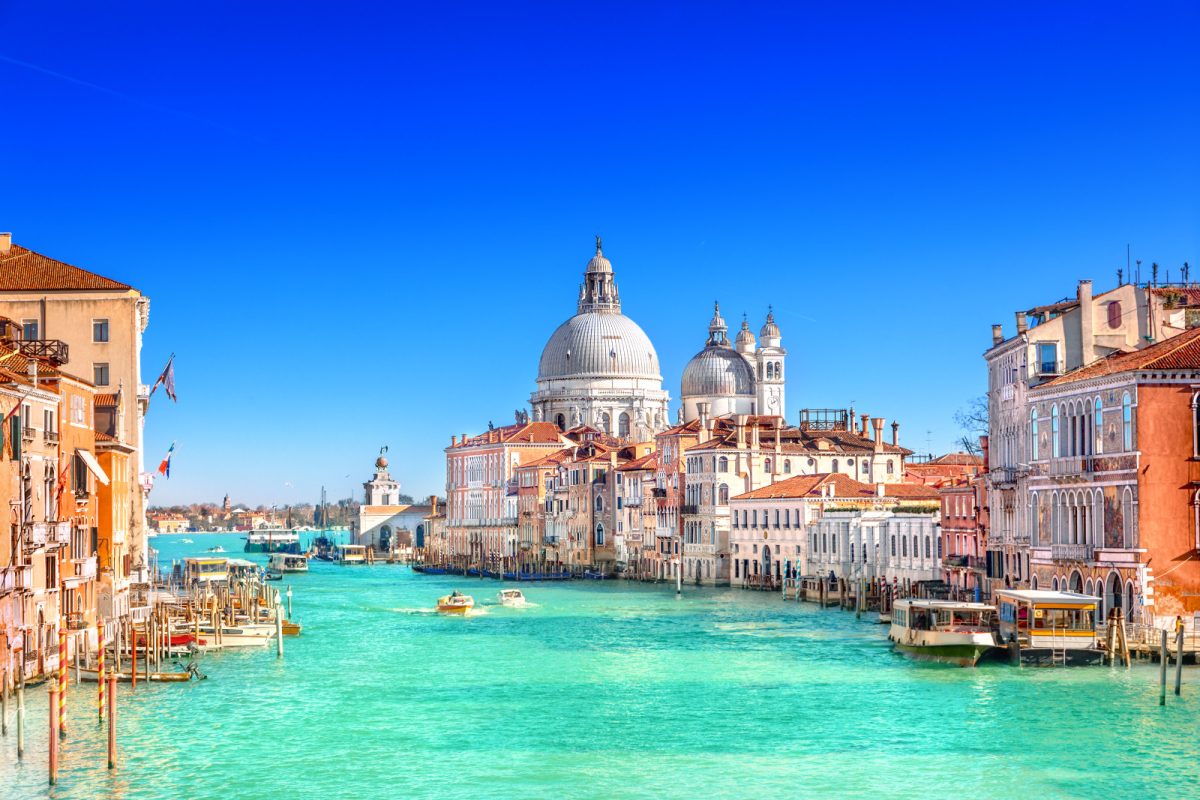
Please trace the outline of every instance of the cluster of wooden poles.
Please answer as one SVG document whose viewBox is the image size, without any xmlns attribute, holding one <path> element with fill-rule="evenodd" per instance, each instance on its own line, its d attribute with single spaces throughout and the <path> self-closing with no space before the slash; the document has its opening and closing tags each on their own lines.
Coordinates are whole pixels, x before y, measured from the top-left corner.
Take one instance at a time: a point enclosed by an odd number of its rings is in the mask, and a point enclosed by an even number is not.
<svg viewBox="0 0 1200 800">
<path fill-rule="evenodd" d="M 235 623 L 235 609 L 253 609 L 255 614 L 261 606 L 275 605 L 277 657 L 282 657 L 282 610 L 278 603 L 278 594 L 264 585 L 239 582 L 233 587 L 219 587 L 216 591 L 192 592 L 184 603 L 155 604 L 145 621 L 138 623 L 128 617 L 112 623 L 112 638 L 106 636 L 106 626 L 101 622 L 96 625 L 97 646 L 89 661 L 94 657 L 97 686 L 97 718 L 102 724 L 107 716 L 107 766 L 111 771 L 117 769 L 117 681 L 126 677 L 122 672 L 123 653 L 129 652 L 129 682 L 135 692 L 140 676 L 146 681 L 171 653 L 171 632 L 186 625 L 199 642 L 201 624 L 211 624 L 213 645 L 220 647 L 222 625 Z M 67 738 L 68 725 L 66 697 L 70 666 L 67 645 L 67 623 L 64 618 L 59 627 L 57 670 L 47 680 L 49 700 L 48 775 L 50 785 L 57 784 L 59 771 L 60 741 Z M 25 680 L 23 673 L 13 687 L 7 677 L 0 681 L 0 735 L 8 736 L 9 702 L 16 699 L 17 758 L 24 758 L 26 746 Z M 76 647 L 73 653 L 77 684 L 81 681 L 83 647 Z M 291 592 L 289 587 L 287 594 L 288 612 L 290 616 Z"/>
</svg>

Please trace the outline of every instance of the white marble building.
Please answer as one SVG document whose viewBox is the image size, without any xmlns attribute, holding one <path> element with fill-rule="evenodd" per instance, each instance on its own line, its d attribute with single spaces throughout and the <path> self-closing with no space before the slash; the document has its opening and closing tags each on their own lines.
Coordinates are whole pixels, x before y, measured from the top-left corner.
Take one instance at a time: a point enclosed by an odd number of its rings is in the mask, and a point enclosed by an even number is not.
<svg viewBox="0 0 1200 800">
<path fill-rule="evenodd" d="M 365 545 L 381 552 L 397 551 L 402 553 L 411 548 L 424 546 L 426 519 L 432 512 L 431 505 L 400 504 L 400 484 L 391 477 L 388 471 L 388 459 L 384 456 L 385 448 L 376 460 L 374 477 L 363 484 L 365 492 L 364 503 L 360 506 L 359 517 L 354 530 L 354 543 Z"/>
</svg>

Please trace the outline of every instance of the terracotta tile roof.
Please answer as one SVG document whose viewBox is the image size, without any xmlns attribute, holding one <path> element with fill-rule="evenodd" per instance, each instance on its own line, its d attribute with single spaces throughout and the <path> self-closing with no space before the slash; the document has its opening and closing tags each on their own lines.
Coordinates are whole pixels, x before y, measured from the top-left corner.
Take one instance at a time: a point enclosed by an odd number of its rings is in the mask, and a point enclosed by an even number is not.
<svg viewBox="0 0 1200 800">
<path fill-rule="evenodd" d="M 549 444 L 561 442 L 561 437 L 557 428 L 552 422 L 529 422 L 527 423 L 516 423 L 499 427 L 457 443 L 452 447 L 456 448 L 505 443 L 544 443 Z"/>
<path fill-rule="evenodd" d="M 653 470 L 657 469 L 658 463 L 658 452 L 652 452 L 639 458 L 629 461 L 618 468 L 623 471 L 649 470 Z"/>
<path fill-rule="evenodd" d="M 1200 287 L 1157 287 L 1150 290 L 1155 296 L 1163 298 L 1165 300 L 1172 300 L 1176 303 L 1183 306 L 1193 306 L 1200 305 Z"/>
<path fill-rule="evenodd" d="M 658 434 L 657 436 L 698 434 L 700 429 L 700 425 L 698 420 L 692 420 L 692 421 L 671 427 Z"/>
<path fill-rule="evenodd" d="M 117 442 L 118 440 L 114 437 L 106 433 L 99 431 L 94 431 L 94 437 L 96 442 Z"/>
<path fill-rule="evenodd" d="M 825 491 L 824 487 L 833 484 L 834 499 L 869 499 L 877 497 L 877 490 L 874 485 L 863 483 L 841 473 L 800 475 L 736 496 L 735 500 L 819 497 Z M 938 500 L 938 494 L 932 487 L 903 483 L 884 484 L 884 496 L 890 499 L 909 499 Z"/>
<path fill-rule="evenodd" d="M 1200 328 L 1192 328 L 1173 337 L 1136 351 L 1115 353 L 1090 364 L 1041 384 L 1034 391 L 1095 378 L 1131 371 L 1200 369 Z"/>
<path fill-rule="evenodd" d="M 0 255 L 0 291 L 107 290 L 127 291 L 133 287 L 48 257 L 13 243 L 9 251 Z"/>
<path fill-rule="evenodd" d="M 983 466 L 983 457 L 981 456 L 963 452 L 955 452 L 946 454 L 933 459 L 928 464 L 947 465 Z"/>
<path fill-rule="evenodd" d="M 98 408 L 114 407 L 118 407 L 118 395 L 115 393 L 99 393 L 95 395 L 94 406 Z"/>
<path fill-rule="evenodd" d="M 533 467 L 555 467 L 568 460 L 574 455 L 574 448 L 565 448 L 560 450 L 519 466 L 517 469 L 523 469 Z"/>
</svg>

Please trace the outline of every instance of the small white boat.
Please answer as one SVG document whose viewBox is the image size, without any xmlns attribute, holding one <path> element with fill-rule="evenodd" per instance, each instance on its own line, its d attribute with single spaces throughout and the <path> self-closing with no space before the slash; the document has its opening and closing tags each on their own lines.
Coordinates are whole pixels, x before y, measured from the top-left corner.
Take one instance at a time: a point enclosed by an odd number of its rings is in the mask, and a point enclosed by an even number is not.
<svg viewBox="0 0 1200 800">
<path fill-rule="evenodd" d="M 907 599 L 895 601 L 889 635 L 896 650 L 914 659 L 968 666 L 974 666 L 984 653 L 998 645 L 992 630 L 996 617 L 996 608 L 985 604 L 924 599 Z"/>
<path fill-rule="evenodd" d="M 517 589 L 501 589 L 498 594 L 498 599 L 501 605 L 511 607 L 523 607 L 529 605 L 521 590 Z"/>
<path fill-rule="evenodd" d="M 183 538 L 178 541 L 183 544 L 192 544 L 194 543 L 192 539 L 188 538 Z"/>
<path fill-rule="evenodd" d="M 215 553 L 223 553 L 227 551 L 221 545 L 217 545 L 208 549 L 206 552 Z"/>
<path fill-rule="evenodd" d="M 271 572 L 280 574 L 289 573 L 299 573 L 308 571 L 308 560 L 306 556 L 283 553 L 273 553 L 270 557 L 267 568 Z"/>
<path fill-rule="evenodd" d="M 274 626 L 248 624 L 235 626 L 223 626 L 220 631 L 219 637 L 214 636 L 214 632 L 212 626 L 201 626 L 200 631 L 203 645 L 211 646 L 217 644 L 222 647 L 249 647 L 266 646 L 274 635 Z"/>
</svg>

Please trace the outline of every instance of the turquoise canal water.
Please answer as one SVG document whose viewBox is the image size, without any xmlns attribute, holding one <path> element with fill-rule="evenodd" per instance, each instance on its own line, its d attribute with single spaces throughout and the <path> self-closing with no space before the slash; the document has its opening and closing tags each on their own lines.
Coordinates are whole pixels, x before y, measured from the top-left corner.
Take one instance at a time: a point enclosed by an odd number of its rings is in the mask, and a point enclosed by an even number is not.
<svg viewBox="0 0 1200 800">
<path fill-rule="evenodd" d="M 46 788 L 46 691 L 30 689 L 27 759 L 16 763 L 14 733 L 0 741 L 0 798 L 109 798 L 598 798 L 930 797 L 1179 797 L 1200 795 L 1200 669 L 1186 668 L 1184 696 L 1159 709 L 1155 667 L 1021 670 L 999 664 L 970 669 L 915 664 L 890 652 L 882 627 L 855 621 L 853 614 L 780 601 L 774 594 L 688 588 L 678 601 L 668 587 L 596 582 L 523 586 L 534 609 L 491 608 L 466 620 L 427 613 L 438 596 L 457 586 L 490 604 L 497 582 L 415 574 L 396 565 L 347 568 L 315 562 L 310 573 L 293 578 L 295 616 L 305 627 L 278 661 L 273 649 L 209 654 L 201 662 L 209 680 L 182 685 L 122 687 L 119 716 L 120 768 L 114 775 L 104 768 L 105 737 L 94 717 L 95 687 L 70 689 L 70 737 L 63 746 L 60 786 Z M 202 551 L 216 542 L 240 550 L 236 537 L 192 536 L 193 546 L 167 536 L 154 540 L 165 559 Z"/>
</svg>

